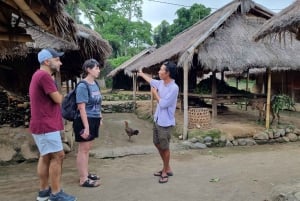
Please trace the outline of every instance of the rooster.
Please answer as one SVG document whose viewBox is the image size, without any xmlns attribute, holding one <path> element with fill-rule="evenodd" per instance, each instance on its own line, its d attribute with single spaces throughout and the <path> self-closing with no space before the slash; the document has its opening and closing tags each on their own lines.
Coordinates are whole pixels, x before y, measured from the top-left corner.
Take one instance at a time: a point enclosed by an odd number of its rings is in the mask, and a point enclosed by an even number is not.
<svg viewBox="0 0 300 201">
<path fill-rule="evenodd" d="M 136 135 L 138 135 L 139 131 L 140 130 L 137 130 L 133 129 L 128 126 L 128 122 L 126 121 L 124 121 L 125 125 L 125 130 L 127 134 L 129 137 L 129 141 L 131 141 L 131 136 Z"/>
</svg>

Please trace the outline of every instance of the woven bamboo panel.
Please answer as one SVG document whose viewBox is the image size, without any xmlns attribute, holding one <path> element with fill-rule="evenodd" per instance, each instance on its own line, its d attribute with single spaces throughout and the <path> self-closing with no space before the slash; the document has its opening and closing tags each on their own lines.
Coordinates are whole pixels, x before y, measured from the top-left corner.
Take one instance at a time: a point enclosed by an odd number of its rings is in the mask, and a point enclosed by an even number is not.
<svg viewBox="0 0 300 201">
<path fill-rule="evenodd" d="M 188 125 L 189 129 L 198 128 L 210 128 L 211 124 L 211 118 L 209 110 L 206 108 L 189 108 L 188 114 L 189 116 L 189 123 Z"/>
</svg>

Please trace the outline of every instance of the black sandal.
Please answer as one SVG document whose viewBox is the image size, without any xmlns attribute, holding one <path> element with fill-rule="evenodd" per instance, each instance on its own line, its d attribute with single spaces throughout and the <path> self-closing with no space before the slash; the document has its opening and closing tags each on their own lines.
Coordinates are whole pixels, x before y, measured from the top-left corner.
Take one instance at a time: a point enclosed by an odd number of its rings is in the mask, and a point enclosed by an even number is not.
<svg viewBox="0 0 300 201">
<path fill-rule="evenodd" d="M 88 179 L 95 180 L 100 180 L 100 177 L 95 174 L 93 174 L 89 173 L 88 175 Z"/>
<path fill-rule="evenodd" d="M 79 186 L 84 187 L 97 187 L 101 185 L 96 181 L 92 181 L 94 180 L 87 179 L 84 183 Z"/>
</svg>

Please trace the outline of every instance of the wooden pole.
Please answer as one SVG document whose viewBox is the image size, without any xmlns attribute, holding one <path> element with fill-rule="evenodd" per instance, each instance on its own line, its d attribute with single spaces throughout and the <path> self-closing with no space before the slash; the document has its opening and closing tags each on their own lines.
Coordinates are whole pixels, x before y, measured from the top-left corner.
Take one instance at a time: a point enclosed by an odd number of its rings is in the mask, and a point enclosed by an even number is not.
<svg viewBox="0 0 300 201">
<path fill-rule="evenodd" d="M 23 13 L 31 19 L 40 27 L 45 30 L 48 30 L 50 27 L 47 26 L 29 6 L 24 0 L 14 0 L 14 1 Z"/>
<path fill-rule="evenodd" d="M 136 92 L 137 84 L 136 86 L 137 75 L 135 71 L 133 74 L 133 105 L 134 103 L 133 108 L 134 112 L 136 109 Z"/>
<path fill-rule="evenodd" d="M 212 75 L 213 76 L 212 83 L 212 121 L 214 121 L 217 116 L 217 93 L 216 78 L 216 72 L 214 71 Z"/>
<path fill-rule="evenodd" d="M 32 42 L 34 41 L 31 36 L 32 35 L 26 34 L 17 34 L 9 33 L 11 34 L 4 33 L 0 33 L 0 41 L 4 41 L 17 42 L 21 42 L 23 43 L 28 42 Z"/>
<path fill-rule="evenodd" d="M 249 69 L 247 69 L 247 74 L 246 87 L 246 91 L 250 91 L 248 85 L 249 87 Z"/>
<path fill-rule="evenodd" d="M 267 93 L 267 98 L 266 113 L 266 129 L 269 129 L 270 123 L 270 108 L 271 92 L 271 71 L 269 67 L 267 69 L 268 80 Z"/>
<path fill-rule="evenodd" d="M 150 87 L 151 101 L 151 111 L 152 117 L 154 114 L 154 100 L 153 95 L 151 91 L 151 85 Z M 151 76 L 153 79 L 153 75 L 151 72 Z"/>
<path fill-rule="evenodd" d="M 183 71 L 184 83 L 183 87 L 184 105 L 184 116 L 183 133 L 183 140 L 187 139 L 188 135 L 188 61 L 186 61 L 184 62 Z"/>
</svg>

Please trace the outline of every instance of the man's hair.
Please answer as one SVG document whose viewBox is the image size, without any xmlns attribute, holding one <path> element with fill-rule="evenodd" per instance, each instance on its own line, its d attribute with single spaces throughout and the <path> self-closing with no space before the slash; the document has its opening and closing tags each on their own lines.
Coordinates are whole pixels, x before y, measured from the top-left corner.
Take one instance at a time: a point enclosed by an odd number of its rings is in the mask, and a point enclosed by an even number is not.
<svg viewBox="0 0 300 201">
<path fill-rule="evenodd" d="M 175 79 L 177 74 L 177 65 L 172 61 L 167 61 L 162 64 L 165 66 L 166 66 L 166 71 L 169 72 L 170 77 L 173 79 Z"/>
</svg>

